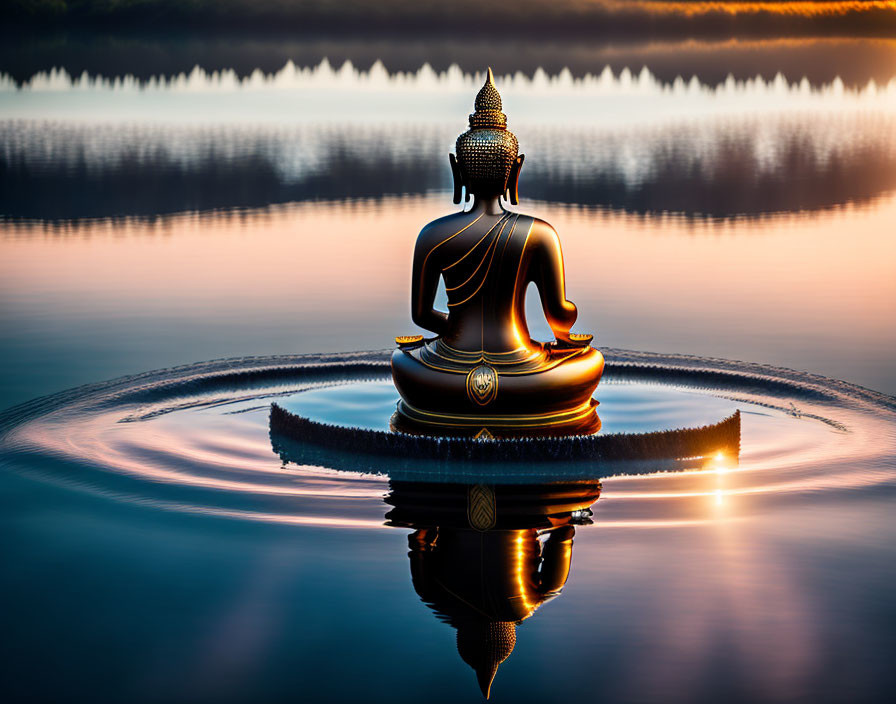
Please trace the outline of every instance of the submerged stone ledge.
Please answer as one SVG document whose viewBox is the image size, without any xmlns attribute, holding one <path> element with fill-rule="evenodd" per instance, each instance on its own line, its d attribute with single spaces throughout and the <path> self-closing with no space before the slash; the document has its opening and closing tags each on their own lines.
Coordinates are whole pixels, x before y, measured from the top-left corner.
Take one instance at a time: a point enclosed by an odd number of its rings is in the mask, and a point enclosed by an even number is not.
<svg viewBox="0 0 896 704">
<path fill-rule="evenodd" d="M 324 448 L 367 454 L 461 461 L 503 462 L 652 460 L 701 457 L 724 451 L 737 456 L 740 448 L 740 410 L 718 423 L 694 428 L 683 428 L 644 433 L 624 433 L 545 437 L 490 438 L 462 437 L 446 437 L 390 432 L 322 423 L 289 412 L 275 402 L 271 404 L 270 425 L 272 433 L 280 433 L 298 441 L 311 443 Z"/>
</svg>

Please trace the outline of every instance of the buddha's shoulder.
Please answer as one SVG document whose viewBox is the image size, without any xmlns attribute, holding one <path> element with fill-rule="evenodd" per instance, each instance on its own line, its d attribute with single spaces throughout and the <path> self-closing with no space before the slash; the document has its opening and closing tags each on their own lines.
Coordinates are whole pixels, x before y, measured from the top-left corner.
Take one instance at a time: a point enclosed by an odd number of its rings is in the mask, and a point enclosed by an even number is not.
<svg viewBox="0 0 896 704">
<path fill-rule="evenodd" d="M 528 233 L 530 240 L 541 240 L 552 241 L 558 238 L 558 234 L 552 225 L 541 218 L 521 213 L 519 215 L 519 224 L 528 228 Z"/>
<path fill-rule="evenodd" d="M 424 241 L 430 239 L 453 234 L 459 229 L 473 222 L 476 219 L 467 212 L 456 212 L 436 219 L 426 224 L 421 230 L 419 234 L 419 238 Z"/>
<path fill-rule="evenodd" d="M 418 238 L 419 242 L 437 241 L 456 233 L 476 221 L 476 217 L 467 212 L 456 212 L 436 219 L 425 225 L 421 230 Z M 557 238 L 556 230 L 547 222 L 539 218 L 521 213 L 515 213 L 518 217 L 513 228 L 524 228 L 531 238 L 535 240 L 543 239 L 552 240 Z"/>
</svg>

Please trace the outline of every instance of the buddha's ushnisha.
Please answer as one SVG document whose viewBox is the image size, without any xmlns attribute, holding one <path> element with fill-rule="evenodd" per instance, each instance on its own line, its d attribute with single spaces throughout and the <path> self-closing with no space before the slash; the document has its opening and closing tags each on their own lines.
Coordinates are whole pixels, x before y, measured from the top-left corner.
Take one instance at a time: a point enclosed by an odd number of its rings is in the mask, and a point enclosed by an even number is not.
<svg viewBox="0 0 896 704">
<path fill-rule="evenodd" d="M 436 337 L 409 336 L 396 339 L 399 347 L 392 356 L 393 379 L 401 397 L 395 423 L 401 429 L 448 433 L 563 434 L 573 432 L 593 432 L 599 425 L 592 396 L 605 365 L 601 353 L 589 346 L 592 336 L 570 333 L 578 311 L 566 297 L 563 259 L 558 234 L 549 224 L 537 218 L 506 210 L 501 200 L 518 205 L 518 181 L 524 157 L 518 153 L 518 140 L 508 128 L 490 68 L 484 85 L 475 98 L 475 111 L 469 118 L 469 129 L 457 138 L 455 155 L 450 155 L 456 203 L 473 201 L 470 208 L 428 223 L 419 234 L 414 254 L 411 299 L 413 321 Z M 545 344 L 531 339 L 525 319 L 525 295 L 530 282 L 537 286 L 544 314 L 556 339 Z M 444 280 L 448 313 L 433 308 L 439 280 Z"/>
</svg>

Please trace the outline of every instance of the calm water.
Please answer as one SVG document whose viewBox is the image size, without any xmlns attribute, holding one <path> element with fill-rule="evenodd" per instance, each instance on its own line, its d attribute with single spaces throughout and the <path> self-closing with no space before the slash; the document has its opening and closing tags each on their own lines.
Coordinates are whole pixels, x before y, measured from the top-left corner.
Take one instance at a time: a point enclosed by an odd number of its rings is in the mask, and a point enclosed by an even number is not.
<svg viewBox="0 0 896 704">
<path fill-rule="evenodd" d="M 736 407 L 745 413 L 740 455 L 721 464 L 656 476 L 647 468 L 590 466 L 577 478 L 575 501 L 595 514 L 574 527 L 571 570 L 562 592 L 522 622 L 490 695 L 493 701 L 886 701 L 894 685 L 894 520 L 896 345 L 896 42 L 838 39 L 553 45 L 522 52 L 519 44 L 360 42 L 213 42 L 33 44 L 0 59 L 0 409 L 77 386 L 179 365 L 195 365 L 126 380 L 22 407 L 0 418 L 1 593 L 7 606 L 3 678 L 14 699 L 117 701 L 477 701 L 477 679 L 458 654 L 456 616 L 420 573 L 449 588 L 468 566 L 463 549 L 436 565 L 407 538 L 433 525 L 432 507 L 465 490 L 455 470 L 422 476 L 419 467 L 349 466 L 338 456 L 293 457 L 268 433 L 268 403 L 302 385 L 289 374 L 257 383 L 227 374 L 308 362 L 283 355 L 380 349 L 413 330 L 408 313 L 411 251 L 421 225 L 452 210 L 447 155 L 464 126 L 486 61 L 495 64 L 509 122 L 526 154 L 520 209 L 551 221 L 563 240 L 569 295 L 599 347 L 657 351 L 654 357 L 616 351 L 607 358 L 671 370 L 686 366 L 733 374 L 731 384 L 669 382 L 608 376 L 601 412 L 627 430 L 649 419 L 706 423 Z M 519 522 L 500 535 L 529 546 L 556 487 L 542 467 Z M 480 554 L 512 583 L 500 546 Z M 444 544 L 464 545 L 464 533 L 443 517 Z M 536 338 L 548 335 L 531 293 L 530 326 Z M 719 362 L 715 358 L 786 367 L 794 373 Z M 539 538 L 546 546 L 569 544 L 560 529 Z M 879 394 L 813 376 L 844 380 Z"/>
</svg>

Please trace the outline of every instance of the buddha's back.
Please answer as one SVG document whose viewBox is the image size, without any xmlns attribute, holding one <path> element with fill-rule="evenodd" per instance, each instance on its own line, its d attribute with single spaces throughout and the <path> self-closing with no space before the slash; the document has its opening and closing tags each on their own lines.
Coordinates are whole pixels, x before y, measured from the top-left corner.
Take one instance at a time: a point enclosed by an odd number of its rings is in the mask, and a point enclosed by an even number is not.
<svg viewBox="0 0 896 704">
<path fill-rule="evenodd" d="M 424 266 L 433 268 L 444 281 L 448 302 L 447 324 L 441 337 L 444 344 L 463 352 L 500 354 L 529 350 L 531 343 L 526 326 L 523 303 L 525 295 L 526 273 L 523 269 L 525 244 L 533 224 L 533 218 L 504 211 L 501 215 L 448 218 L 449 222 L 440 224 L 436 233 L 423 236 L 421 244 L 426 253 Z"/>
</svg>

